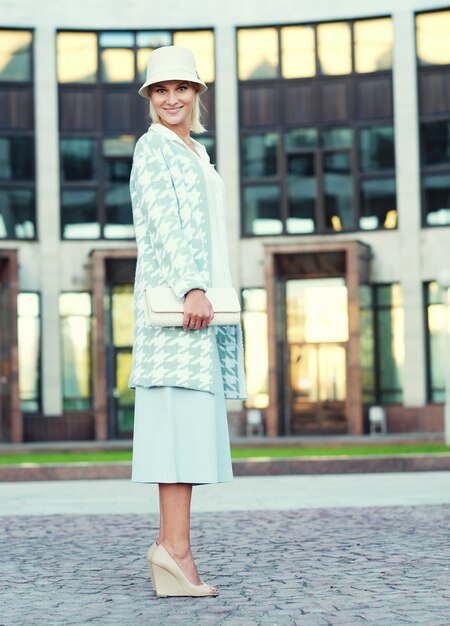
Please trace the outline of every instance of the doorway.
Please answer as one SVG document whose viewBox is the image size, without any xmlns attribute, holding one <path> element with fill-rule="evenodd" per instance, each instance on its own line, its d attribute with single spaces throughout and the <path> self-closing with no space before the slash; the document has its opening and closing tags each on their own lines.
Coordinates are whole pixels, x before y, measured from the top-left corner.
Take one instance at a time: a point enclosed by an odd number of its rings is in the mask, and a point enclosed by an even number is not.
<svg viewBox="0 0 450 626">
<path fill-rule="evenodd" d="M 286 413 L 289 419 L 288 428 L 292 435 L 309 434 L 333 434 L 346 433 L 348 429 L 347 418 L 347 351 L 348 335 L 347 290 L 344 279 L 340 277 L 332 278 L 302 279 L 288 279 L 285 284 L 286 304 L 286 341 L 287 359 L 286 394 L 288 406 Z"/>
</svg>

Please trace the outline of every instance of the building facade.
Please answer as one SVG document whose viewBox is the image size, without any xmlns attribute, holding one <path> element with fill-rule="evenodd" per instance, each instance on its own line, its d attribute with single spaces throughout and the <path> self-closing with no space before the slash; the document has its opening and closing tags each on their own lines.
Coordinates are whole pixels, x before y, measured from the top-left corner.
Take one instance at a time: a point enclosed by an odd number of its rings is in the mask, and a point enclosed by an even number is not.
<svg viewBox="0 0 450 626">
<path fill-rule="evenodd" d="M 48 0 L 13 3 L 0 0 L 2 20 L 0 27 L 0 442 L 127 438 L 132 434 L 134 393 L 127 388 L 132 346 L 132 291 L 136 256 L 128 183 L 134 143 L 148 127 L 147 103 L 137 96 L 151 49 L 172 43 L 190 46 L 198 60 L 199 74 L 209 87 L 205 100 L 207 132 L 200 137 L 226 183 L 229 245 L 234 282 L 242 297 L 249 401 L 229 403 L 231 434 L 244 434 L 247 409 L 260 410 L 267 435 L 358 434 L 368 432 L 368 407 L 385 406 L 389 432 L 442 431 L 446 365 L 445 338 L 450 320 L 438 274 L 450 266 L 450 11 L 444 3 L 413 0 L 367 2 L 362 6 L 349 0 L 301 6 L 291 0 L 270 4 L 231 1 L 221 6 L 201 0 L 186 8 L 173 2 L 154 10 L 141 0 L 125 6 L 115 0 L 61 7 Z"/>
</svg>

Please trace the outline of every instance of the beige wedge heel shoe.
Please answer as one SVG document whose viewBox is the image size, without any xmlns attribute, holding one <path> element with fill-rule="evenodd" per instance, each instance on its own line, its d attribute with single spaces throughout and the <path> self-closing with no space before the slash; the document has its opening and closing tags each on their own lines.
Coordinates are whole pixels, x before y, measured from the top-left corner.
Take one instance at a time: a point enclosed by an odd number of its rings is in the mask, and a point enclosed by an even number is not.
<svg viewBox="0 0 450 626">
<path fill-rule="evenodd" d="M 155 590 L 154 576 L 151 562 L 151 558 L 153 554 L 158 546 L 158 545 L 155 541 L 149 548 L 147 552 L 147 559 L 149 570 L 151 580 L 152 584 L 153 590 Z"/>
<path fill-rule="evenodd" d="M 196 585 L 190 582 L 184 574 L 178 565 L 161 543 L 153 552 L 149 560 L 152 572 L 155 589 L 156 594 L 160 597 L 177 596 L 215 596 L 218 592 L 214 590 L 211 586 L 203 582 L 201 585 Z"/>
</svg>

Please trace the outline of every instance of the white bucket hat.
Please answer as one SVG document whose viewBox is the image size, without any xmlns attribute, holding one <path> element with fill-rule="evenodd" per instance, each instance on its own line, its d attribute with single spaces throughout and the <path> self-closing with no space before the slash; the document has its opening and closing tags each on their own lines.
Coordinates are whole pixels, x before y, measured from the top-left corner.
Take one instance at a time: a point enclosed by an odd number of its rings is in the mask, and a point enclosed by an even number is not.
<svg viewBox="0 0 450 626">
<path fill-rule="evenodd" d="M 179 80 L 192 82 L 199 85 L 199 94 L 203 93 L 207 90 L 207 86 L 200 78 L 197 72 L 195 58 L 192 52 L 188 48 L 181 46 L 164 46 L 154 50 L 150 55 L 148 60 L 147 69 L 146 80 L 139 90 L 139 95 L 148 99 L 148 87 L 153 84 L 171 80 Z"/>
</svg>

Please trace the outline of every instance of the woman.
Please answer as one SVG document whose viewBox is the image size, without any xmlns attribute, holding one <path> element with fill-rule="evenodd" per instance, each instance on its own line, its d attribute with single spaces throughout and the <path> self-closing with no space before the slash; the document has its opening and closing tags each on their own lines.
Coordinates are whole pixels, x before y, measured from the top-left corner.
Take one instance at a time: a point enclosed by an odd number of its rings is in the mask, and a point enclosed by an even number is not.
<svg viewBox="0 0 450 626">
<path fill-rule="evenodd" d="M 231 286 L 226 237 L 223 184 L 202 145 L 190 137 L 190 131 L 201 132 L 199 96 L 208 89 L 197 73 L 195 60 L 190 50 L 179 45 L 157 48 L 149 57 L 146 81 L 138 92 L 150 101 L 150 115 L 153 122 L 148 131 L 136 144 L 130 186 L 138 253 L 135 282 L 135 331 L 132 368 L 129 386 L 136 389 L 132 481 L 159 484 L 160 521 L 159 536 L 147 553 L 153 585 L 158 596 L 186 595 L 193 596 L 217 595 L 217 588 L 206 584 L 200 578 L 193 559 L 190 542 L 190 507 L 193 486 L 233 480 L 225 398 L 246 399 L 241 326 L 210 326 L 214 311 L 204 293 L 207 288 Z M 183 327 L 153 327 L 145 325 L 143 289 L 161 285 L 171 287 L 176 296 L 184 299 Z"/>
</svg>

